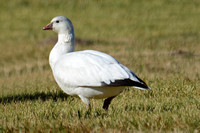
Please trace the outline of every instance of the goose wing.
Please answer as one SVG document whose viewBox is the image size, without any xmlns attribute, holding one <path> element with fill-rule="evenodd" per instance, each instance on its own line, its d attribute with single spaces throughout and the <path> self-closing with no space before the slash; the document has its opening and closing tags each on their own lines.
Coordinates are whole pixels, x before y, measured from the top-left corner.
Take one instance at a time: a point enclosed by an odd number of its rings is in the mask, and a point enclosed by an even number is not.
<svg viewBox="0 0 200 133">
<path fill-rule="evenodd" d="M 149 87 L 130 70 L 128 68 L 121 64 L 115 59 L 111 56 L 107 54 L 100 52 L 92 50 L 84 50 L 86 51 L 75 52 L 69 53 L 61 57 L 56 63 L 55 67 L 53 71 L 55 77 L 57 81 L 69 86 L 91 86 L 95 87 L 106 86 L 133 86 L 139 89 L 149 89 Z"/>
</svg>

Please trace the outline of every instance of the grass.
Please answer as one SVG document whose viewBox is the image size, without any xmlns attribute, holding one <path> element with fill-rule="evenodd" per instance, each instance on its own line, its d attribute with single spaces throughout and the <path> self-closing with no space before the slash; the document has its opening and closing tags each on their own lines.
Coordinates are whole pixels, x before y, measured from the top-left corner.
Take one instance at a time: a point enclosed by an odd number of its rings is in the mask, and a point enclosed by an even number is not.
<svg viewBox="0 0 200 133">
<path fill-rule="evenodd" d="M 199 22 L 200 6 L 200 2 L 194 0 L 190 1 L 186 0 L 153 0 L 149 1 L 141 0 L 132 0 L 83 1 L 79 0 L 71 1 L 64 1 L 60 0 L 42 1 L 36 0 L 32 1 L 22 0 L 8 1 L 2 0 L 0 6 L 0 21 L 1 25 L 0 48 L 0 132 L 200 132 L 200 86 L 200 45 Z M 70 18 L 74 24 L 76 39 L 76 50 L 93 49 L 105 52 L 111 55 L 134 71 L 140 78 L 145 80 L 152 89 L 152 91 L 144 91 L 128 88 L 113 100 L 107 114 L 102 109 L 103 100 L 92 100 L 93 109 L 91 113 L 88 113 L 84 105 L 79 98 L 69 96 L 63 93 L 54 80 L 48 62 L 48 55 L 55 42 L 56 33 L 42 31 L 42 27 L 48 23 L 50 19 L 58 15 L 64 15 Z"/>
</svg>

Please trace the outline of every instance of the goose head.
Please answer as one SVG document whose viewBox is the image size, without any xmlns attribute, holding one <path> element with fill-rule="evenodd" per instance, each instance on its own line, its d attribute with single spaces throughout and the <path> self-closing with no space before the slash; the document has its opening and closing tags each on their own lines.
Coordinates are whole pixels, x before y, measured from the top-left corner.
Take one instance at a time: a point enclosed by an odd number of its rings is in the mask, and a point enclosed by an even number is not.
<svg viewBox="0 0 200 133">
<path fill-rule="evenodd" d="M 58 17 L 54 17 L 49 24 L 47 24 L 44 28 L 43 26 L 43 30 L 52 30 L 58 33 L 59 34 L 73 34 L 74 32 L 73 26 L 72 23 L 67 17 L 63 16 L 56 16 Z"/>
</svg>

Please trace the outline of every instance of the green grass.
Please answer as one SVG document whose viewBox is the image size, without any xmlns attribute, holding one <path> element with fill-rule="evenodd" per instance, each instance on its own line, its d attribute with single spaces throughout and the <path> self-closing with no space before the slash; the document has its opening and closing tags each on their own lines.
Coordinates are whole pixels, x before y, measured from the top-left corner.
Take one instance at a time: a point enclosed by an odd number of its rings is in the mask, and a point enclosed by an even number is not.
<svg viewBox="0 0 200 133">
<path fill-rule="evenodd" d="M 200 132 L 200 51 L 200 36 L 199 32 L 200 26 L 200 2 L 195 0 L 152 0 L 148 1 L 144 0 L 130 0 L 84 1 L 78 0 L 72 1 L 52 0 L 48 2 L 39 0 L 30 1 L 26 0 L 20 0 L 10 1 L 2 0 L 0 6 L 0 21 L 1 25 L 0 29 L 1 33 L 0 38 L 0 132 L 93 132 Z M 52 32 L 42 31 L 42 27 L 46 25 L 53 17 L 60 15 L 68 16 L 73 22 L 77 39 L 76 50 L 93 49 L 105 52 L 111 55 L 135 72 L 140 78 L 145 80 L 152 89 L 152 91 L 144 91 L 128 88 L 113 100 L 107 114 L 102 109 L 103 100 L 92 100 L 92 112 L 88 113 L 86 107 L 79 98 L 69 96 L 63 93 L 54 81 L 51 70 L 48 64 L 48 55 L 55 42 L 56 34 Z"/>
</svg>

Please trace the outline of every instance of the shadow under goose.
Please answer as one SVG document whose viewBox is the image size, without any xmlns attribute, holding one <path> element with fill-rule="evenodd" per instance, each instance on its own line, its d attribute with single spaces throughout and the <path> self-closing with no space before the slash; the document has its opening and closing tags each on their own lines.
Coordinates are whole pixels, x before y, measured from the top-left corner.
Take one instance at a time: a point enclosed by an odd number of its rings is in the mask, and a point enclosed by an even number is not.
<svg viewBox="0 0 200 133">
<path fill-rule="evenodd" d="M 42 92 L 38 92 L 31 94 L 24 94 L 12 95 L 1 97 L 0 98 L 0 104 L 9 104 L 13 102 L 15 103 L 16 102 L 34 101 L 39 100 L 45 101 L 51 99 L 54 101 L 60 100 L 59 99 L 63 101 L 67 99 L 70 96 L 66 94 L 60 91 L 61 92 L 55 92 L 57 93 L 51 92 L 46 92 L 48 93 Z"/>
</svg>

